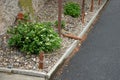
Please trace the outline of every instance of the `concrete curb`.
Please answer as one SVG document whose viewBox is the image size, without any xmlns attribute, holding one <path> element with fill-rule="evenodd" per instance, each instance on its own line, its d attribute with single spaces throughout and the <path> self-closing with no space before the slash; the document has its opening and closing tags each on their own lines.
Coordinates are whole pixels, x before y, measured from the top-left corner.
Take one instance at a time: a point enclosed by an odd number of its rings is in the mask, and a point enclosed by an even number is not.
<svg viewBox="0 0 120 80">
<path fill-rule="evenodd" d="M 12 68 L 4 68 L 0 67 L 0 72 L 6 72 L 11 73 L 22 74 L 27 75 L 41 77 L 46 79 L 44 80 L 48 80 L 51 76 L 53 73 L 62 62 L 68 57 L 77 45 L 79 42 L 80 41 L 75 40 L 72 44 L 70 48 L 68 48 L 64 54 L 60 59 L 53 67 L 48 73 L 41 72 L 29 70 L 25 70 Z M 82 38 L 86 32 L 87 32 L 91 25 L 94 21 L 99 13 L 102 9 L 108 0 L 106 0 L 102 5 L 100 8 L 89 22 L 85 27 L 81 33 L 79 35 L 80 38 Z"/>
<path fill-rule="evenodd" d="M 92 24 L 95 20 L 100 11 L 101 11 L 108 0 L 106 0 L 100 8 L 95 14 L 86 26 L 80 34 L 79 36 L 81 39 L 88 30 Z"/>
<path fill-rule="evenodd" d="M 50 78 L 52 74 L 63 61 L 68 57 L 77 45 L 79 42 L 80 41 L 75 40 L 69 49 L 67 49 L 67 50 L 61 58 L 54 66 L 51 70 L 51 72 L 50 70 L 47 74 L 48 78 Z M 81 33 L 80 32 L 79 36 L 81 39 L 88 30 L 92 24 L 95 20 L 100 11 L 101 11 L 108 0 L 106 0 L 102 5 L 100 8 L 95 14 L 89 22 L 85 27 Z"/>
<path fill-rule="evenodd" d="M 72 44 L 70 48 L 68 48 L 66 52 L 64 54 L 60 59 L 53 67 L 47 74 L 48 80 L 50 78 L 52 74 L 63 61 L 69 56 L 78 43 L 79 42 L 75 40 Z"/>
<path fill-rule="evenodd" d="M 46 73 L 42 72 L 35 71 L 31 70 L 26 70 L 13 68 L 6 68 L 0 67 L 0 72 L 13 73 L 26 75 L 33 76 L 40 77 L 44 78 L 46 75 Z"/>
</svg>

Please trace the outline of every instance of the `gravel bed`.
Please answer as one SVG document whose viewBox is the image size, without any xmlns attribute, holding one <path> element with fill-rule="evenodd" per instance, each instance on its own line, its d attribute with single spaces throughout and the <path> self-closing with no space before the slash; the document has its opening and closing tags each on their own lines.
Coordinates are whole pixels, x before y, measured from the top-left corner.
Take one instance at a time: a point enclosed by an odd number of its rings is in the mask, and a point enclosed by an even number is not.
<svg viewBox="0 0 120 80">
<path fill-rule="evenodd" d="M 7 41 L 9 37 L 9 35 L 7 34 L 3 34 L 5 35 L 0 35 L 0 67 L 13 68 L 29 70 L 32 70 L 46 72 L 50 71 L 50 70 L 58 60 L 59 60 L 66 50 L 67 49 L 69 48 L 74 41 L 73 39 L 67 38 L 62 36 L 61 39 L 62 37 L 62 47 L 58 50 L 51 53 L 49 53 L 45 54 L 44 67 L 44 69 L 42 70 L 38 69 L 38 61 L 39 63 L 38 55 L 28 55 L 19 51 L 19 50 L 15 48 L 11 48 L 7 45 Z M 99 8 L 101 6 L 96 6 L 95 4 L 95 7 L 94 12 L 89 12 L 89 10 L 87 6 L 86 9 L 86 13 L 85 22 L 84 26 L 81 22 L 81 18 L 80 17 L 78 18 L 73 18 L 69 16 L 67 16 L 63 14 L 62 15 L 62 19 L 65 20 L 66 24 L 65 29 L 61 31 L 66 31 L 75 35 L 79 35 L 79 34 L 84 28 L 84 27 L 90 20 L 94 14 Z M 53 23 L 56 19 L 57 21 L 57 13 L 58 15 L 57 8 L 57 0 L 50 0 L 45 4 L 47 5 L 43 6 L 42 10 L 39 10 L 39 19 L 41 22 L 46 21 L 53 21 Z M 66 1 L 67 0 L 64 0 L 63 4 L 63 6 Z M 72 0 L 75 1 L 80 1 L 78 0 Z M 85 0 L 88 1 L 90 0 Z M 97 4 L 97 1 L 96 2 Z"/>
</svg>

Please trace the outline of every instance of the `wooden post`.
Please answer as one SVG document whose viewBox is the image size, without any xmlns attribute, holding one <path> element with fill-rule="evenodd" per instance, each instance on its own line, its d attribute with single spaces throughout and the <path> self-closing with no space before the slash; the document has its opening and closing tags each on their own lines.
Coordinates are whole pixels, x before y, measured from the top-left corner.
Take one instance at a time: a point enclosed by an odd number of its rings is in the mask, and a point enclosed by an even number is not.
<svg viewBox="0 0 120 80">
<path fill-rule="evenodd" d="M 39 69 L 43 69 L 44 65 L 44 52 L 41 52 L 39 55 Z"/>
<path fill-rule="evenodd" d="M 70 34 L 63 34 L 64 37 L 66 37 L 77 40 L 83 40 L 79 37 L 74 35 L 69 33 Z"/>
<path fill-rule="evenodd" d="M 94 4 L 94 0 L 91 0 L 91 4 L 90 11 L 93 12 Z"/>
<path fill-rule="evenodd" d="M 98 5 L 102 4 L 101 3 L 101 0 L 98 0 Z"/>
<path fill-rule="evenodd" d="M 62 0 L 58 0 L 58 31 L 60 37 L 61 35 L 61 20 L 62 8 Z"/>
<path fill-rule="evenodd" d="M 84 10 L 85 6 L 85 0 L 83 0 L 82 3 L 82 23 L 84 24 L 85 12 Z"/>
</svg>

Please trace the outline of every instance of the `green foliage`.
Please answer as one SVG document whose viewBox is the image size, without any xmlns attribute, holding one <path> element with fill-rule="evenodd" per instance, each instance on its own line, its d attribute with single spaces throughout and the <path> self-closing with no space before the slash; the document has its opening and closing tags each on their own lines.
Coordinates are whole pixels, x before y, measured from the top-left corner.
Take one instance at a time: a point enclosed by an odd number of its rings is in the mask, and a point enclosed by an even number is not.
<svg viewBox="0 0 120 80">
<path fill-rule="evenodd" d="M 65 28 L 65 21 L 63 19 L 61 22 L 61 27 L 64 28 Z M 58 20 L 56 20 L 54 24 L 55 24 L 56 27 L 58 27 Z"/>
<path fill-rule="evenodd" d="M 58 48 L 60 48 L 61 44 L 61 40 L 57 33 L 54 31 L 52 27 L 50 27 L 51 23 L 50 22 L 40 23 L 33 23 L 27 22 L 25 23 L 19 23 L 16 27 L 9 30 L 8 33 L 11 34 L 11 38 L 9 39 L 8 44 L 12 47 L 16 47 L 20 49 L 22 51 L 28 53 L 32 53 L 37 54 L 41 51 L 48 52 L 52 51 Z"/>
<path fill-rule="evenodd" d="M 77 17 L 79 17 L 80 13 L 80 7 L 78 3 L 70 2 L 69 2 L 65 4 L 64 9 L 64 13 L 65 15 L 69 15 L 76 18 Z"/>
<path fill-rule="evenodd" d="M 24 13 L 26 14 L 22 14 L 24 15 L 24 19 L 25 21 L 29 21 L 30 19 L 29 13 Z"/>
</svg>

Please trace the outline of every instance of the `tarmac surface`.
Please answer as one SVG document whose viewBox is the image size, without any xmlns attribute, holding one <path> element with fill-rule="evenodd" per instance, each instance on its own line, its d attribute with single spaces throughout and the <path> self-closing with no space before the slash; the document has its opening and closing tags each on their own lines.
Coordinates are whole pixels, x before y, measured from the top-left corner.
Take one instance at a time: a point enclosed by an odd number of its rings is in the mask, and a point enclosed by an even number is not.
<svg viewBox="0 0 120 80">
<path fill-rule="evenodd" d="M 120 0 L 110 0 L 108 4 L 102 12 L 100 18 L 94 26 L 94 27 L 90 32 L 87 39 L 82 45 L 79 52 L 75 54 L 75 55 L 70 61 L 67 67 L 64 67 L 63 73 L 59 76 L 54 76 L 54 80 L 120 80 Z"/>
<path fill-rule="evenodd" d="M 59 76 L 54 76 L 58 78 L 54 79 L 55 80 L 120 80 L 120 0 L 110 0 L 109 3 L 102 13 L 101 17 L 100 18 L 94 26 L 94 27 L 89 34 L 87 39 L 82 45 L 79 52 L 70 60 L 70 62 L 67 67 L 64 67 L 63 73 Z M 14 74 L 0 73 L 0 80 L 44 80 L 43 78 L 37 77 L 29 76 Z"/>
</svg>

